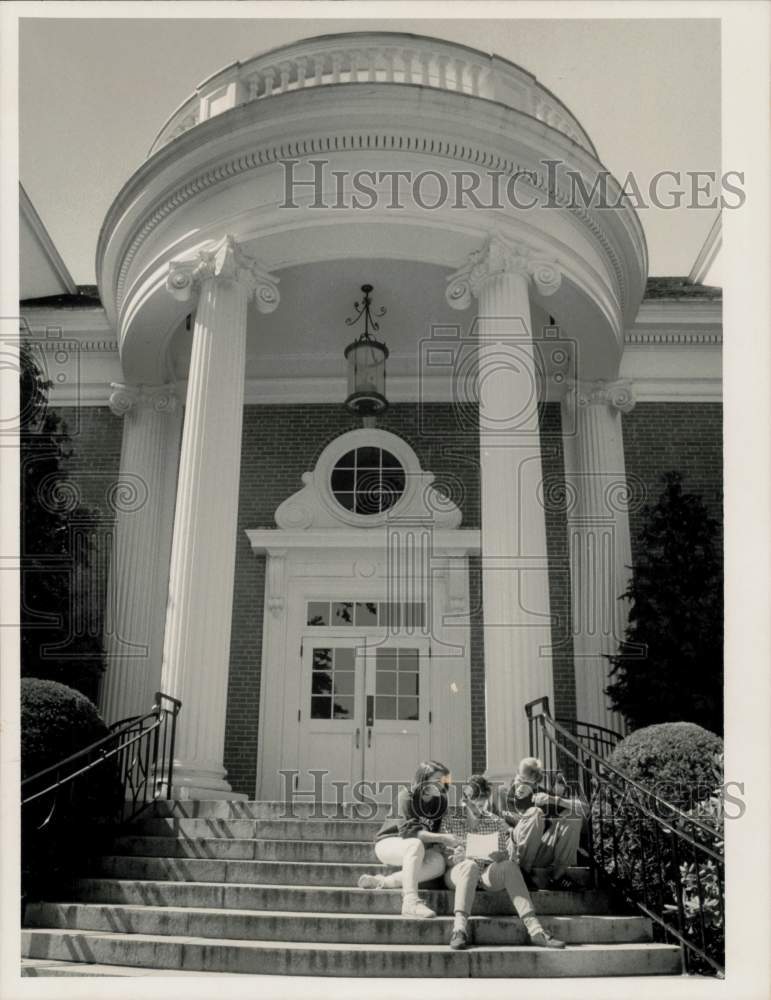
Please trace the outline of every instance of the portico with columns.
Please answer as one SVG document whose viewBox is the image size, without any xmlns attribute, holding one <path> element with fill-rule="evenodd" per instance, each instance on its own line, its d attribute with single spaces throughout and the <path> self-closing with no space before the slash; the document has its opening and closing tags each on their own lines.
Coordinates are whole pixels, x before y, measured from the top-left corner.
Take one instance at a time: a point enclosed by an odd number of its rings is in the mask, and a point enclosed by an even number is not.
<svg viewBox="0 0 771 1000">
<path fill-rule="evenodd" d="M 412 50 L 393 49 L 394 37 L 375 34 L 308 41 L 230 68 L 212 78 L 172 117 L 107 214 L 97 253 L 100 296 L 118 346 L 119 368 L 108 399 L 123 428 L 120 476 L 141 483 L 147 498 L 117 517 L 106 620 L 108 663 L 100 703 L 110 722 L 145 710 L 156 689 L 182 700 L 174 767 L 177 798 L 279 797 L 284 773 L 297 772 L 297 788 L 312 785 L 307 763 L 319 754 L 362 756 L 349 778 L 390 777 L 376 754 L 418 753 L 450 760 L 453 770 L 470 773 L 473 741 L 482 730 L 488 772 L 507 773 L 528 750 L 524 705 L 544 695 L 580 720 L 618 730 L 623 726 L 607 703 L 608 660 L 624 631 L 624 592 L 632 560 L 622 419 L 635 406 L 635 383 L 624 373 L 625 331 L 633 327 L 645 286 L 647 258 L 640 222 L 628 204 L 609 211 L 569 202 L 566 178 L 545 176 L 543 162 L 557 159 L 591 186 L 601 165 L 590 139 L 565 106 L 520 67 L 435 39 L 411 39 Z M 387 310 L 382 333 L 389 346 L 387 396 L 395 408 L 437 405 L 475 413 L 479 522 L 464 522 L 471 504 L 436 487 L 413 432 L 401 434 L 371 419 L 310 451 L 293 487 L 278 494 L 269 478 L 239 481 L 253 444 L 242 435 L 245 406 L 344 406 L 344 350 L 350 302 L 366 280 Z M 256 786 L 234 792 L 223 757 L 231 718 L 237 547 L 247 539 L 252 558 L 265 568 L 265 591 L 252 602 L 262 646 L 253 669 L 260 686 Z M 365 212 L 347 198 L 328 212 L 311 205 L 354 192 L 357 170 L 432 174 L 439 192 L 462 170 L 486 178 L 487 169 L 523 175 L 520 193 L 533 207 L 454 208 L 450 200 L 430 208 L 411 191 L 396 212 L 383 192 Z M 555 608 L 542 421 L 544 406 L 557 408 L 561 431 L 569 612 Z M 347 510 L 330 482 L 356 448 L 379 450 L 380 478 L 402 483 L 391 511 Z M 243 523 L 238 510 L 251 489 L 264 491 L 274 515 L 270 523 Z M 572 695 L 555 688 L 555 658 L 562 643 L 574 658 Z M 378 644 L 409 666 L 410 696 L 398 687 Z M 321 674 L 335 684 L 330 719 L 321 720 Z M 396 605 L 421 609 L 409 627 L 391 628 Z M 484 721 L 472 714 L 474 678 L 483 672 Z M 481 605 L 476 620 L 470 573 L 475 559 L 481 571 Z M 307 185 L 287 194 L 286 161 Z M 471 648 L 475 620 L 481 622 L 481 664 Z M 313 159 L 325 162 L 319 195 Z M 451 432 L 431 454 L 454 447 Z M 350 604 L 352 621 L 331 620 Z"/>
</svg>

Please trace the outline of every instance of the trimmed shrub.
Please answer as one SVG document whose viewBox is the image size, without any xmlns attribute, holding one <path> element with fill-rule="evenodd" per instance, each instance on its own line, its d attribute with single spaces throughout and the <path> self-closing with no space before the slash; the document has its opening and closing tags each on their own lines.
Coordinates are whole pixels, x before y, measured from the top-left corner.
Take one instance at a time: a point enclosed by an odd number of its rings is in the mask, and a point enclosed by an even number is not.
<svg viewBox="0 0 771 1000">
<path fill-rule="evenodd" d="M 592 838 L 595 863 L 614 888 L 627 899 L 644 903 L 677 927 L 678 902 L 677 875 L 683 884 L 680 899 L 684 913 L 684 933 L 700 947 L 699 910 L 705 915 L 707 952 L 716 962 L 723 963 L 723 923 L 715 916 L 720 890 L 718 866 L 710 861 L 708 855 L 672 834 L 678 825 L 694 839 L 722 852 L 722 816 L 715 818 L 716 803 L 722 803 L 722 739 L 693 723 L 664 723 L 637 730 L 618 744 L 606 763 L 644 788 L 646 792 L 616 791 L 604 785 L 592 801 Z M 667 806 L 676 808 L 714 828 L 716 836 L 712 839 L 680 819 Z M 706 962 L 694 960 L 690 971 L 715 972 Z M 668 805 L 655 804 L 645 792 L 655 794 Z M 644 810 L 663 821 L 658 822 Z"/>
<path fill-rule="evenodd" d="M 723 752 L 723 742 L 720 737 L 693 723 L 684 722 L 655 724 L 635 731 L 618 744 L 609 758 L 608 763 L 629 778 L 644 786 L 680 809 L 686 810 L 710 796 L 715 785 L 713 762 L 714 756 Z"/>
<path fill-rule="evenodd" d="M 102 845 L 106 819 L 113 817 L 120 803 L 121 793 L 115 765 L 103 764 L 75 782 L 70 783 L 57 792 L 48 793 L 24 807 L 22 815 L 22 886 L 26 898 L 38 896 L 42 886 L 49 895 Z M 21 764 L 22 780 L 60 762 L 109 734 L 109 730 L 93 704 L 78 691 L 58 682 L 31 678 L 21 678 Z M 35 787 L 23 789 L 24 796 L 42 790 L 55 781 L 56 775 L 52 774 Z"/>
</svg>

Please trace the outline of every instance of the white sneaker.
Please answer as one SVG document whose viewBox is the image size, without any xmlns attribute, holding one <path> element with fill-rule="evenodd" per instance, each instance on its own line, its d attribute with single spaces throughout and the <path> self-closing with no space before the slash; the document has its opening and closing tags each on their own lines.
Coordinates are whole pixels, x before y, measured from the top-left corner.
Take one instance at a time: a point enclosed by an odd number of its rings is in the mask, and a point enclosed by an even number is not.
<svg viewBox="0 0 771 1000">
<path fill-rule="evenodd" d="M 418 897 L 411 899 L 408 898 L 403 901 L 402 908 L 402 915 L 407 916 L 425 918 L 432 918 L 436 916 L 436 913 L 423 903 Z"/>
<path fill-rule="evenodd" d="M 358 887 L 362 889 L 384 889 L 384 876 L 380 875 L 363 874 L 358 881 Z"/>
</svg>

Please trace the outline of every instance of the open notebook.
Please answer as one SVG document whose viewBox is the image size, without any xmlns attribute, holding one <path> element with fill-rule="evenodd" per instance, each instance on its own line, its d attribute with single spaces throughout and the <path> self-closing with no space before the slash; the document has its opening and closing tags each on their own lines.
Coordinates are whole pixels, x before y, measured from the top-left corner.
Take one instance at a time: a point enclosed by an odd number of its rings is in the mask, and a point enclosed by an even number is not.
<svg viewBox="0 0 771 1000">
<path fill-rule="evenodd" d="M 489 859 L 491 854 L 499 850 L 499 840 L 498 833 L 483 834 L 470 832 L 467 836 L 466 841 L 466 856 L 469 858 L 482 860 Z"/>
</svg>

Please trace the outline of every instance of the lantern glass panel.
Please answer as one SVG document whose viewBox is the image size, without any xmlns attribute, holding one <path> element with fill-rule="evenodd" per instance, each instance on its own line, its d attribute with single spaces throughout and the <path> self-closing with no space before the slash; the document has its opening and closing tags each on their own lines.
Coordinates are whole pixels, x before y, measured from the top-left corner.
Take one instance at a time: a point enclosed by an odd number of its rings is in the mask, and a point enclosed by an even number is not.
<svg viewBox="0 0 771 1000">
<path fill-rule="evenodd" d="M 375 392 L 382 396 L 385 396 L 385 354 L 380 346 L 366 342 L 353 344 L 347 355 L 348 369 L 348 395 L 361 392 Z"/>
</svg>

